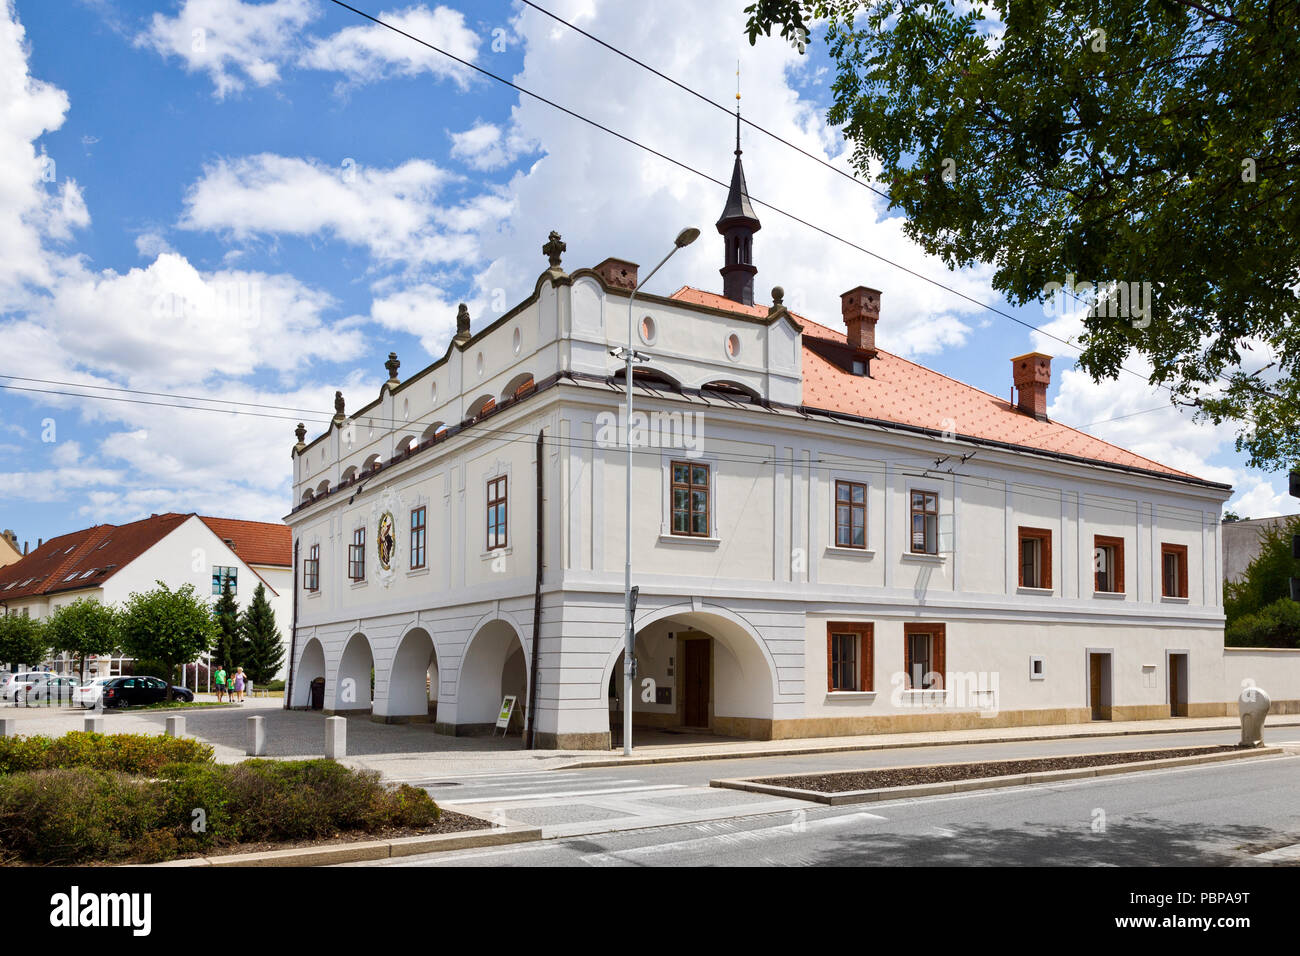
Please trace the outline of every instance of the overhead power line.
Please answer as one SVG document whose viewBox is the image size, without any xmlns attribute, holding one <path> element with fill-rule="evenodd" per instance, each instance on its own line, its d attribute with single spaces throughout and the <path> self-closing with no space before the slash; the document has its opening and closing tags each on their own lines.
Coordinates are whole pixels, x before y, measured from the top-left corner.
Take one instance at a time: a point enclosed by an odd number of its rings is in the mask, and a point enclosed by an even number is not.
<svg viewBox="0 0 1300 956">
<path fill-rule="evenodd" d="M 687 163 L 615 130 L 587 116 L 533 91 L 368 13 L 340 0 L 329 0 L 336 5 L 444 56 L 525 96 L 529 97 L 573 118 L 725 189 L 730 185 Z M 1074 350 L 1083 351 L 1078 345 L 902 264 L 784 209 L 750 194 L 751 202 L 914 277 Z M 1151 384 L 1147 376 L 1121 365 L 1118 369 Z M 1155 387 L 1173 390 L 1170 386 L 1158 383 Z"/>
</svg>

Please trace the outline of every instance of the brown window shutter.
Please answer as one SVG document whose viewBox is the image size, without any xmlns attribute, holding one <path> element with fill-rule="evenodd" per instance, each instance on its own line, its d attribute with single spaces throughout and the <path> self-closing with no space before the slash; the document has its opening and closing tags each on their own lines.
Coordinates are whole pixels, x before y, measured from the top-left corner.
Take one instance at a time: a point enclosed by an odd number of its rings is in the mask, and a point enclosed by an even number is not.
<svg viewBox="0 0 1300 956">
<path fill-rule="evenodd" d="M 933 640 L 934 644 L 933 651 L 933 669 L 939 676 L 939 689 L 946 687 L 946 627 L 938 624 L 935 628 Z"/>
<path fill-rule="evenodd" d="M 860 687 L 862 691 L 874 691 L 873 677 L 874 673 L 874 625 L 866 625 L 860 635 L 860 664 L 861 670 Z"/>
<path fill-rule="evenodd" d="M 826 664 L 827 678 L 827 691 L 831 693 L 834 689 L 833 668 L 833 642 L 832 625 L 828 624 L 827 633 L 827 660 Z"/>
<path fill-rule="evenodd" d="M 1185 597 L 1189 597 L 1188 577 L 1189 572 L 1188 567 L 1188 556 L 1187 549 L 1184 547 L 1181 552 L 1181 559 L 1179 563 L 1179 578 L 1180 596 Z"/>
<path fill-rule="evenodd" d="M 905 687 L 908 689 L 913 689 L 911 680 L 912 668 L 910 633 L 906 624 L 904 630 L 904 653 L 905 675 Z"/>
</svg>

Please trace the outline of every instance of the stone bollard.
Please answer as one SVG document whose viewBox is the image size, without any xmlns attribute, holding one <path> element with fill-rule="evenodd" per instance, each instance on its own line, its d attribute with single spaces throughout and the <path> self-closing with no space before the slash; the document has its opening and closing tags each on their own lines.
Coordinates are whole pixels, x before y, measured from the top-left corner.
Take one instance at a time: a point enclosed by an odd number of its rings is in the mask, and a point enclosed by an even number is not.
<svg viewBox="0 0 1300 956">
<path fill-rule="evenodd" d="M 168 716 L 166 719 L 166 735 L 175 738 L 179 738 L 185 736 L 185 717 L 181 716 Z"/>
<path fill-rule="evenodd" d="M 18 720 L 11 718 L 0 718 L 0 738 L 17 736 Z"/>
<path fill-rule="evenodd" d="M 1237 747 L 1241 748 L 1255 748 L 1263 745 L 1262 732 L 1265 719 L 1271 705 L 1271 698 L 1261 687 L 1251 685 L 1245 688 L 1239 698 L 1239 712 L 1242 728 L 1242 738 Z"/>
<path fill-rule="evenodd" d="M 326 728 L 325 755 L 327 759 L 336 760 L 346 755 L 346 735 L 347 723 L 345 718 L 336 716 L 325 719 Z"/>
<path fill-rule="evenodd" d="M 101 716 L 86 716 L 84 719 L 84 732 L 91 733 L 104 733 L 104 718 Z"/>
<path fill-rule="evenodd" d="M 262 756 L 266 754 L 265 731 L 265 718 L 261 716 L 252 716 L 247 718 L 248 736 L 246 755 L 256 757 Z"/>
</svg>

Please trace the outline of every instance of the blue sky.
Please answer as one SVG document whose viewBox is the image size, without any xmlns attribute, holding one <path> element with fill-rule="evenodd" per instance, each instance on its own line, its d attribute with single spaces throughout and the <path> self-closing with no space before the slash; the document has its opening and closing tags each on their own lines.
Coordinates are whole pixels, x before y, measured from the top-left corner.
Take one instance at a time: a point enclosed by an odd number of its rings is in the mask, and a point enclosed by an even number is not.
<svg viewBox="0 0 1300 956">
<path fill-rule="evenodd" d="M 278 521 L 290 506 L 289 457 L 298 411 L 269 411 L 286 419 L 231 414 L 223 399 L 329 413 L 335 387 L 357 408 L 377 393 L 388 351 L 398 351 L 406 376 L 442 354 L 453 331 L 456 302 L 468 301 L 478 328 L 528 292 L 545 263 L 539 249 L 552 227 L 563 232 L 571 269 L 612 256 L 655 262 L 681 225 L 698 224 L 706 234 L 655 279 L 665 294 L 682 284 L 720 289 L 721 240 L 712 229 L 726 191 L 490 81 L 324 0 L 0 1 L 0 374 L 216 399 L 223 412 L 193 411 L 0 389 L 0 525 L 33 542 L 101 521 L 120 522 L 171 509 Z M 1133 377 L 1096 386 L 1071 369 L 1070 349 L 761 209 L 755 250 L 760 294 L 779 283 L 796 311 L 838 328 L 840 292 L 862 282 L 883 290 L 881 345 L 999 395 L 1009 393 L 1009 358 L 1034 348 L 1055 354 L 1050 414 L 1150 457 L 1239 488 L 1231 507 L 1254 517 L 1290 509 L 1281 477 L 1248 470 L 1232 446 L 1232 432 L 1194 423 Z M 725 181 L 730 173 L 732 124 L 727 116 L 518 3 L 361 3 L 354 4 Z M 803 57 L 777 37 L 750 47 L 743 33 L 743 3 L 546 0 L 540 4 L 720 102 L 732 103 L 740 59 L 746 116 L 845 169 L 846 145 L 825 120 L 830 73 L 816 42 Z M 880 198 L 781 145 L 749 131 L 744 154 L 751 193 L 1066 338 L 1078 325 L 1035 308 L 1009 309 L 989 289 L 987 269 L 950 273 L 910 244 Z M 55 388 L 7 377 L 0 385 Z"/>
</svg>

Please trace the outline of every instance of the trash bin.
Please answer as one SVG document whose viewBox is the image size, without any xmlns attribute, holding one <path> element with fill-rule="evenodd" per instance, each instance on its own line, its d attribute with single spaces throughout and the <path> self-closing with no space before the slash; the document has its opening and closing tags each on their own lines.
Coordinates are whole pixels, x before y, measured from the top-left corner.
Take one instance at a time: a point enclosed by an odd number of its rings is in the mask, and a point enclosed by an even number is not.
<svg viewBox="0 0 1300 956">
<path fill-rule="evenodd" d="M 310 686 L 310 706 L 312 710 L 322 710 L 324 705 L 325 689 L 325 677 L 317 677 L 312 680 Z"/>
</svg>

